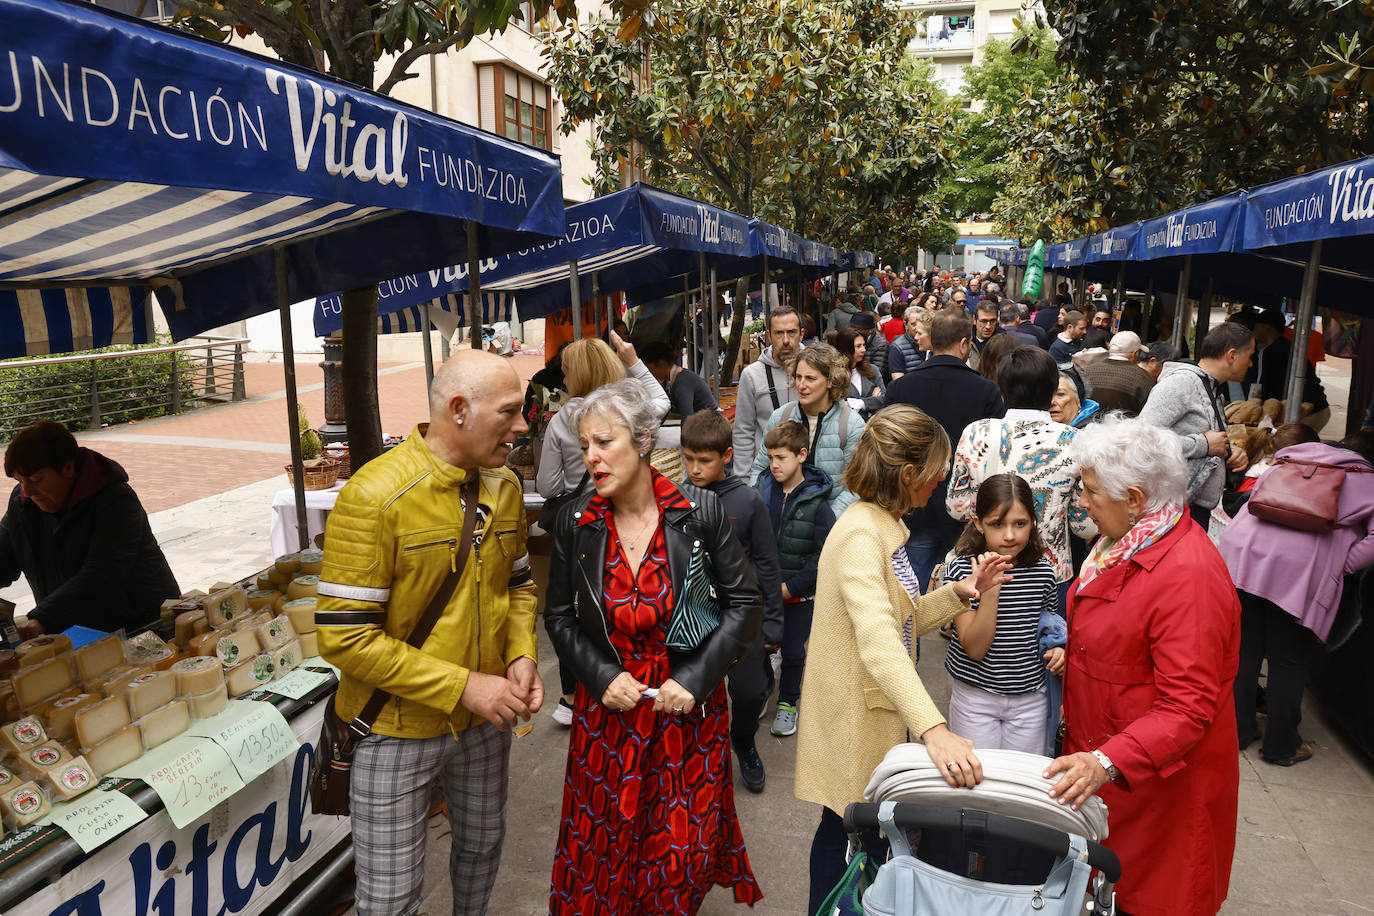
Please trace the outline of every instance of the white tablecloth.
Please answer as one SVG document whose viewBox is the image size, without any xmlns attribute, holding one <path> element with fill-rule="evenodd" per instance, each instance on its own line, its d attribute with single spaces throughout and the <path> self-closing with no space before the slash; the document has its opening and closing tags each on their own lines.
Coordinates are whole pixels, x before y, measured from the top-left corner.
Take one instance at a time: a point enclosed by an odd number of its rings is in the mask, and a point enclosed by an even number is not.
<svg viewBox="0 0 1374 916">
<path fill-rule="evenodd" d="M 274 557 L 299 551 L 294 491 L 290 488 L 277 491 L 274 497 L 270 533 L 270 540 Z M 307 490 L 305 494 L 308 534 L 312 548 L 317 545 L 317 537 L 323 534 L 327 517 L 337 501 L 338 494 L 347 481 L 340 481 L 327 490 Z M 525 481 L 525 505 L 527 510 L 540 508 L 545 500 L 533 489 L 533 482 Z"/>
<path fill-rule="evenodd" d="M 270 533 L 270 540 L 274 557 L 295 552 L 300 549 L 297 530 L 297 518 L 294 491 L 288 488 L 277 491 L 274 497 Z M 305 497 L 308 532 L 311 547 L 315 547 L 317 536 L 322 535 L 325 529 L 325 521 L 335 505 L 338 493 L 347 481 L 340 481 L 327 490 L 305 490 Z"/>
</svg>

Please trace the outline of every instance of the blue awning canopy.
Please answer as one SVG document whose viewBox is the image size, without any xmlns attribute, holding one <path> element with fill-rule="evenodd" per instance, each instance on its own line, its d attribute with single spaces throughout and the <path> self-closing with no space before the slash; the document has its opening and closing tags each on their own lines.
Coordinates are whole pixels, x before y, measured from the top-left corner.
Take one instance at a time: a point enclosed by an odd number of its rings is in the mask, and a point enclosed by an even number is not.
<svg viewBox="0 0 1374 916">
<path fill-rule="evenodd" d="M 1060 243 L 1049 246 L 1046 257 L 1046 268 L 1058 270 L 1073 269 L 1083 266 L 1088 245 L 1088 238 L 1080 238 L 1068 242 Z"/>
<path fill-rule="evenodd" d="M 153 286 L 177 339 L 278 307 L 274 252 L 287 262 L 287 296 L 296 301 L 459 259 L 466 250 L 467 220 L 479 223 L 483 254 L 501 253 L 545 241 L 563 231 L 561 180 L 558 158 L 310 71 L 77 2 L 65 0 L 0 0 L 0 113 L 0 286 L 7 288 Z M 2 339 L 0 351 L 15 353 L 15 340 Z"/>
<path fill-rule="evenodd" d="M 875 258 L 872 252 L 859 250 L 843 252 L 838 255 L 836 267 L 842 271 L 848 271 L 868 268 L 873 266 Z"/>
<path fill-rule="evenodd" d="M 1132 253 L 1133 260 L 1148 260 L 1189 255 L 1228 253 L 1239 249 L 1241 224 L 1243 217 L 1242 194 L 1239 192 L 1141 222 Z"/>
<path fill-rule="evenodd" d="M 1135 223 L 1103 232 L 1089 237 L 1083 259 L 1086 264 L 1109 262 L 1121 262 L 1129 260 L 1141 230 L 1141 222 Z"/>
<path fill-rule="evenodd" d="M 67 353 L 116 345 L 140 345 L 154 342 L 153 297 L 145 287 L 114 286 L 38 289 L 0 290 L 0 359 Z"/>
<path fill-rule="evenodd" d="M 699 255 L 705 255 L 724 280 L 757 270 L 764 249 L 782 265 L 827 266 L 838 260 L 833 249 L 772 225 L 638 183 L 628 188 L 566 208 L 563 237 L 550 243 L 481 261 L 481 289 L 516 292 L 521 319 L 543 317 L 570 305 L 571 260 L 576 260 L 583 298 L 590 298 L 593 273 L 601 293 L 633 291 L 636 297 L 653 298 L 681 291 L 681 278 L 699 273 Z M 383 313 L 412 308 L 448 296 L 461 309 L 461 293 L 468 289 L 468 268 L 465 264 L 418 272 L 381 283 L 379 290 L 379 311 Z M 333 296 L 318 299 L 314 327 L 321 336 L 334 332 L 341 324 Z"/>
</svg>

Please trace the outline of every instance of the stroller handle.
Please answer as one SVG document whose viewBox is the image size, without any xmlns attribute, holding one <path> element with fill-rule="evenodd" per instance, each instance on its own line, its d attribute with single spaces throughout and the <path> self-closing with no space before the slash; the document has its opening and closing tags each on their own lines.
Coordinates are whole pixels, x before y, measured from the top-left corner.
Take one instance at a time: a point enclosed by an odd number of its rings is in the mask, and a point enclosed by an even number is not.
<svg viewBox="0 0 1374 916">
<path fill-rule="evenodd" d="M 986 819 L 986 830 L 989 837 L 1004 839 L 1035 848 L 1057 856 L 1064 856 L 1070 851 L 1069 835 L 1064 832 L 1009 816 L 980 812 Z M 924 828 L 947 830 L 962 830 L 965 809 L 897 802 L 894 819 L 898 826 L 905 829 Z M 847 833 L 877 828 L 879 823 L 879 803 L 854 803 L 847 806 L 843 821 Z M 1088 865 L 1100 871 L 1112 885 L 1119 881 L 1121 868 L 1118 856 L 1107 848 L 1089 839 L 1087 843 Z"/>
</svg>

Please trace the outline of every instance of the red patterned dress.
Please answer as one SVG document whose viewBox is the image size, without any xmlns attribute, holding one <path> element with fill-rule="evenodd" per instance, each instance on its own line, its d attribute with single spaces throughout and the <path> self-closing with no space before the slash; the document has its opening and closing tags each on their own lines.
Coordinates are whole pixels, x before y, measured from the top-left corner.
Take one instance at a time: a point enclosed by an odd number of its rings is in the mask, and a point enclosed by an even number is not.
<svg viewBox="0 0 1374 916">
<path fill-rule="evenodd" d="M 727 695 L 723 684 L 692 714 L 655 713 L 648 698 L 624 713 L 594 703 L 580 683 L 576 691 L 561 823 L 552 880 L 550 913 L 571 916 L 673 916 L 695 914 L 713 883 L 733 888 L 736 901 L 752 905 L 763 897 L 751 870 L 735 808 L 731 771 Z M 608 502 L 594 496 L 578 524 L 604 521 L 608 532 L 603 584 L 609 637 L 627 671 L 642 683 L 657 686 L 672 675 L 664 642 L 673 601 L 662 521 L 664 508 L 691 507 L 670 481 L 654 472 L 654 486 L 661 519 L 636 575 L 623 553 Z"/>
</svg>

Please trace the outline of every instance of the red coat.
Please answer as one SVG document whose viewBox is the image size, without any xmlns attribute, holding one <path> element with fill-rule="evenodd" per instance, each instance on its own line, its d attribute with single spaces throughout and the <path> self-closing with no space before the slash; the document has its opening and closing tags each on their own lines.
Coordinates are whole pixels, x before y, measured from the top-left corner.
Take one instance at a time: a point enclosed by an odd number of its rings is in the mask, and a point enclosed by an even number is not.
<svg viewBox="0 0 1374 916">
<path fill-rule="evenodd" d="M 1213 916 L 1227 897 L 1237 826 L 1238 750 L 1232 686 L 1238 667 L 1240 607 L 1228 571 L 1208 535 L 1187 514 L 1165 538 L 1080 588 L 1076 581 L 1070 595 L 1068 656 L 1064 682 L 1065 754 L 1100 748 L 1122 772 L 1120 783 L 1104 785 L 1098 794 L 1108 806 L 1110 834 L 1105 844 L 1120 856 L 1123 877 L 1117 887 L 1119 906 L 1134 916 Z"/>
</svg>

